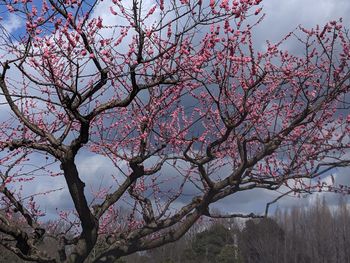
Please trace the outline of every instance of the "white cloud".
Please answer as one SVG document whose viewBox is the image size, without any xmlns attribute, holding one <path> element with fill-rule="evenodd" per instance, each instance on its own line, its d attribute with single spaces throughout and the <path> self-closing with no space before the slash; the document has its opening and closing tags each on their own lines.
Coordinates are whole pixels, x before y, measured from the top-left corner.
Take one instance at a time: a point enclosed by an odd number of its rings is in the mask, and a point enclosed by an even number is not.
<svg viewBox="0 0 350 263">
<path fill-rule="evenodd" d="M 18 15 L 12 14 L 10 14 L 7 18 L 7 19 L 2 22 L 1 23 L 2 27 L 6 30 L 8 34 L 10 34 L 12 33 L 23 26 L 23 19 L 21 19 Z"/>
</svg>

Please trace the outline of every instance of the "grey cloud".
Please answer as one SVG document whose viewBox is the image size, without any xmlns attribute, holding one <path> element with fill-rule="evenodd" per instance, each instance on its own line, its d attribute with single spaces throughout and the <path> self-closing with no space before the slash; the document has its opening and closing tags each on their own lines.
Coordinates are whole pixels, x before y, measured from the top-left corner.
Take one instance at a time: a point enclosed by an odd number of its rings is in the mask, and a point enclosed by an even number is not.
<svg viewBox="0 0 350 263">
<path fill-rule="evenodd" d="M 274 0 L 267 1 L 263 1 L 263 10 L 266 16 L 262 23 L 255 28 L 253 36 L 256 50 L 264 50 L 266 47 L 266 40 L 276 43 L 279 41 L 290 32 L 296 29 L 300 25 L 306 28 L 313 28 L 319 25 L 322 27 L 328 22 L 332 20 L 338 20 L 343 17 L 343 23 L 346 28 L 350 28 L 350 20 L 348 15 L 350 11 L 350 2 L 346 0 L 293 0 L 286 1 Z M 295 54 L 302 54 L 304 48 L 294 39 L 290 39 L 281 47 Z"/>
<path fill-rule="evenodd" d="M 346 0 L 291 0 L 287 1 L 275 0 L 268 0 L 263 2 L 264 10 L 267 15 L 265 20 L 254 31 L 255 43 L 259 46 L 263 47 L 266 39 L 277 41 L 300 24 L 309 27 L 315 26 L 317 24 L 323 25 L 330 20 L 335 20 L 340 17 L 344 17 L 344 25 L 349 28 L 350 1 Z M 111 176 L 116 174 L 120 181 L 122 177 L 118 175 L 118 171 L 108 159 L 99 155 L 95 155 L 87 152 L 82 152 L 77 159 L 78 167 L 83 179 L 87 185 L 86 189 L 90 201 L 92 197 L 90 190 L 92 187 L 95 191 L 100 184 L 104 187 L 117 184 Z M 265 208 L 265 204 L 277 197 L 279 193 L 260 189 L 256 189 L 235 194 L 220 201 L 212 206 L 226 212 L 262 213 Z M 55 215 L 55 208 L 66 209 L 72 208 L 72 202 L 65 184 L 64 177 L 38 177 L 33 183 L 29 185 L 26 193 L 42 192 L 44 190 L 64 187 L 64 190 L 52 193 L 48 195 L 38 197 L 41 207 L 48 212 L 49 218 Z M 316 195 L 312 195 L 307 198 L 286 197 L 278 202 L 277 206 L 287 208 L 296 205 L 306 206 L 315 199 Z M 187 184 L 184 190 L 185 195 L 180 198 L 174 206 L 179 206 L 189 201 L 198 190 L 193 185 Z M 341 169 L 337 169 L 336 183 L 341 184 L 350 184 L 349 169 Z M 177 172 L 169 165 L 164 167 L 161 173 L 164 178 L 176 176 Z M 335 204 L 339 195 L 324 194 L 329 201 Z M 172 185 L 167 187 L 179 185 L 181 176 L 171 181 Z M 33 162 L 41 163 L 42 159 L 34 159 Z M 106 19 L 111 18 L 110 14 L 105 14 Z M 292 45 L 285 48 L 294 48 Z M 99 12 L 105 12 L 101 9 Z M 103 179 L 103 183 L 99 182 Z"/>
<path fill-rule="evenodd" d="M 263 2 L 264 11 L 267 15 L 264 21 L 256 29 L 254 33 L 255 39 L 255 44 L 263 46 L 266 39 L 273 41 L 277 41 L 290 31 L 296 28 L 299 24 L 308 27 L 313 27 L 317 24 L 323 25 L 331 20 L 336 20 L 343 16 L 345 27 L 349 27 L 350 2 L 346 0 L 292 0 L 288 1 L 272 0 Z M 220 201 L 212 206 L 223 211 L 232 212 L 243 212 L 248 213 L 253 212 L 260 213 L 264 211 L 266 203 L 277 197 L 279 193 L 261 189 L 256 189 L 235 194 Z M 95 157 L 83 154 L 78 160 L 79 165 L 83 178 L 96 187 L 99 182 L 99 175 L 109 176 L 110 172 L 115 170 L 112 164 L 104 160 L 99 156 Z M 280 200 L 274 207 L 278 206 L 287 208 L 295 205 L 304 206 L 308 206 L 315 198 L 316 194 L 303 198 L 298 198 L 295 196 L 288 196 Z M 184 190 L 185 195 L 180 198 L 174 206 L 179 206 L 189 201 L 198 190 L 191 184 L 187 184 Z M 349 169 L 337 169 L 336 184 L 350 184 Z M 166 165 L 160 174 L 164 178 L 169 178 L 177 175 L 176 170 L 169 165 Z M 331 203 L 335 203 L 338 199 L 338 195 L 322 193 Z M 171 181 L 172 185 L 166 187 L 174 187 L 179 185 L 181 176 Z M 285 47 L 290 49 L 297 48 L 291 45 Z M 107 178 L 105 183 L 109 182 Z"/>
<path fill-rule="evenodd" d="M 109 159 L 101 155 L 93 154 L 86 151 L 83 151 L 78 155 L 76 163 L 82 179 L 86 185 L 85 192 L 88 202 L 92 201 L 96 192 L 100 189 L 113 187 L 117 187 L 118 183 L 121 183 L 123 178 Z M 22 195 L 25 197 L 33 194 L 44 193 L 48 191 L 62 188 L 62 190 L 55 191 L 45 195 L 40 194 L 35 197 L 35 199 L 40 206 L 40 209 L 46 212 L 46 218 L 50 219 L 57 217 L 56 209 L 61 210 L 68 210 L 73 208 L 73 203 L 68 191 L 64 177 L 60 176 L 53 177 L 47 174 L 43 174 L 42 176 L 36 176 L 34 180 L 24 184 Z M 30 160 L 31 163 L 42 164 L 44 159 L 43 155 L 39 154 L 34 156 Z M 56 164 L 50 168 L 54 172 L 60 172 L 59 164 Z"/>
</svg>

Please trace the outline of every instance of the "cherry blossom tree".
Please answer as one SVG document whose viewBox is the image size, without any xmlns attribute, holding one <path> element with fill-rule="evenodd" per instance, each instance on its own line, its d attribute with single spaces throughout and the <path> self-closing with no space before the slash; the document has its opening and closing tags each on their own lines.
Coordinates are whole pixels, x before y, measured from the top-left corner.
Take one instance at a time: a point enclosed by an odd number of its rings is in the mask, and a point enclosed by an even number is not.
<svg viewBox="0 0 350 263">
<path fill-rule="evenodd" d="M 282 188 L 298 193 L 322 190 L 347 191 L 346 187 L 326 186 L 321 177 L 335 167 L 348 165 L 350 121 L 349 109 L 350 49 L 349 35 L 339 20 L 311 29 L 299 27 L 277 43 L 267 42 L 263 49 L 254 46 L 253 33 L 263 21 L 261 0 L 209 0 L 106 1 L 54 0 L 33 1 L 0 0 L 1 9 L 25 21 L 25 28 L 11 34 L 1 27 L 0 85 L 2 102 L 0 131 L 1 157 L 0 190 L 4 211 L 0 217 L 1 244 L 24 260 L 38 262 L 112 262 L 119 257 L 154 248 L 179 239 L 197 221 L 204 217 L 255 217 L 260 215 L 224 214 L 211 213 L 210 205 L 224 198 L 245 190 L 261 188 L 273 191 Z M 41 212 L 34 193 L 29 199 L 21 198 L 21 190 L 31 187 L 36 181 L 31 180 L 44 173 L 52 177 L 63 176 L 74 205 L 74 212 L 60 212 L 59 217 L 69 222 L 66 229 L 54 231 L 40 220 Z M 92 201 L 87 197 L 89 192 L 77 168 L 76 157 L 82 150 L 109 158 L 116 168 L 114 184 L 93 189 L 94 197 Z M 57 240 L 57 256 L 46 253 L 38 244 L 49 237 Z M 289 40 L 300 47 L 299 55 L 282 49 Z M 45 165 L 27 167 L 35 154 Z M 120 213 L 120 205 L 123 201 L 131 206 L 125 216 Z M 104 6 L 106 13 L 97 17 L 95 10 Z M 60 165 L 60 173 L 51 167 Z M 103 248 L 94 251 L 98 243 Z"/>
</svg>

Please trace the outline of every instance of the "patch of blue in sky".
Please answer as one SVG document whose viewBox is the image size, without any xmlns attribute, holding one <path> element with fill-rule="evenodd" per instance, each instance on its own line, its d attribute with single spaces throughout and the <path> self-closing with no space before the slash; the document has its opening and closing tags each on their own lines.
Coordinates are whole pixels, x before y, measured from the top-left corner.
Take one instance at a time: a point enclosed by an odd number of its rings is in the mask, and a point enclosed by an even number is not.
<svg viewBox="0 0 350 263">
<path fill-rule="evenodd" d="M 24 5 L 20 0 L 17 4 L 13 4 L 14 11 L 12 11 L 8 8 L 7 4 L 0 2 L 0 19 L 1 26 L 8 30 L 10 27 L 11 31 L 11 36 L 19 39 L 27 34 L 26 26 L 27 18 L 27 14 L 33 14 L 32 10 L 37 9 L 37 14 L 34 18 L 41 16 L 47 19 L 54 15 L 56 19 L 57 19 L 63 16 L 57 12 L 54 13 L 51 7 L 50 3 L 47 3 L 49 9 L 46 13 L 42 13 L 42 9 L 44 1 L 33 0 Z M 63 9 L 67 12 L 73 14 L 73 17 L 78 16 L 84 15 L 90 11 L 91 15 L 96 3 L 101 1 L 84 0 L 79 8 L 77 5 L 66 5 Z M 41 35 L 44 35 L 51 31 L 52 33 L 55 25 L 49 20 L 39 29 L 43 29 Z"/>
</svg>

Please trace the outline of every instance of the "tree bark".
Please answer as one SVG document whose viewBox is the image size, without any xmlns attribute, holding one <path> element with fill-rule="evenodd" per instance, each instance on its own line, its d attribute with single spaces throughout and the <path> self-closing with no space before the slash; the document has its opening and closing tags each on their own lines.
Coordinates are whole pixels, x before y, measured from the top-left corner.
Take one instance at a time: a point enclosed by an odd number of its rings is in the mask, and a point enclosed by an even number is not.
<svg viewBox="0 0 350 263">
<path fill-rule="evenodd" d="M 75 208 L 79 216 L 81 223 L 82 231 L 78 241 L 72 253 L 68 256 L 67 263 L 77 263 L 84 262 L 94 246 L 97 240 L 98 228 L 98 220 L 94 217 L 89 208 L 84 192 L 85 183 L 80 180 L 79 176 L 78 171 L 76 166 L 74 162 L 74 157 L 64 160 L 61 167 L 62 167 L 69 191 L 74 203 Z"/>
</svg>

